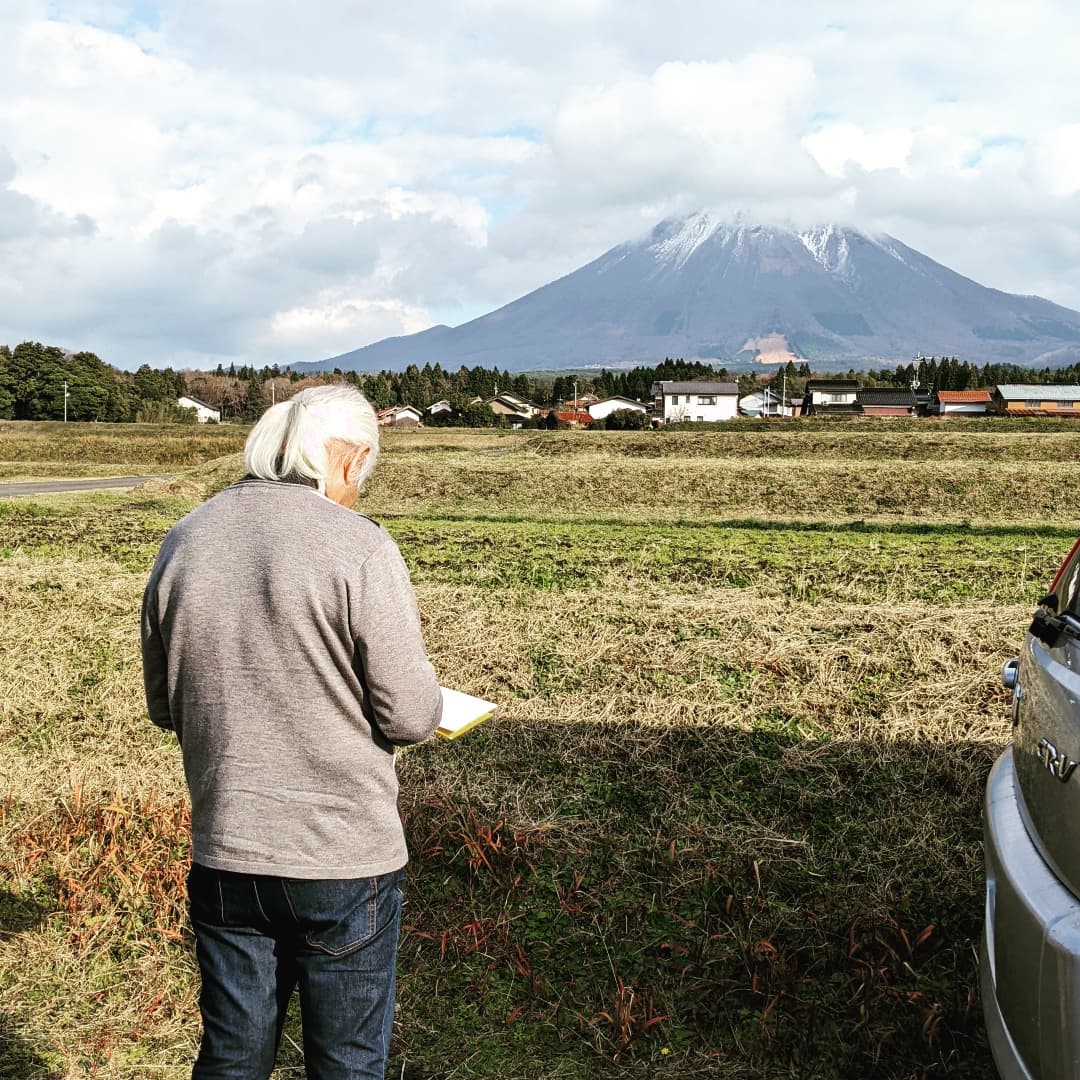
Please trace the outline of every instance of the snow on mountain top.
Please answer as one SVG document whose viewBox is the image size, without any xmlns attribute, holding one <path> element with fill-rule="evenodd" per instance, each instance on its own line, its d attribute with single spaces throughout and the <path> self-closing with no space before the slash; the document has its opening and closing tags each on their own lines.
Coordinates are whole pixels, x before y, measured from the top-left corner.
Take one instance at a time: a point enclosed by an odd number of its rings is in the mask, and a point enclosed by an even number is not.
<svg viewBox="0 0 1080 1080">
<path fill-rule="evenodd" d="M 681 269 L 698 248 L 703 244 L 721 227 L 721 223 L 716 221 L 706 211 L 692 216 L 678 224 L 677 230 L 671 233 L 663 239 L 651 244 L 649 248 L 659 262 L 673 265 L 676 270 Z"/>
<path fill-rule="evenodd" d="M 842 273 L 849 267 L 850 251 L 846 236 L 833 225 L 824 225 L 796 233 L 798 239 L 812 256 L 823 268 L 832 273 Z"/>
</svg>

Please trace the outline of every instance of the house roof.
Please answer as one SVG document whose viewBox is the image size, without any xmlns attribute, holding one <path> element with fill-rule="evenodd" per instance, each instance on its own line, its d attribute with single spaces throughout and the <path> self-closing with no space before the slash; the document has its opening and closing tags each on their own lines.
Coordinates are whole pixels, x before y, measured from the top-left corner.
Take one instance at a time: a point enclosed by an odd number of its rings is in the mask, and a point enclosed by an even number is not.
<svg viewBox="0 0 1080 1080">
<path fill-rule="evenodd" d="M 856 380 L 849 380 L 809 379 L 805 386 L 805 393 L 808 394 L 814 391 L 831 392 L 843 392 L 858 391 L 862 385 Z"/>
<path fill-rule="evenodd" d="M 570 411 L 566 412 L 558 411 L 555 414 L 558 420 L 567 423 L 575 422 L 585 424 L 591 424 L 593 420 L 592 416 L 586 412 Z"/>
<path fill-rule="evenodd" d="M 708 381 L 668 381 L 664 380 L 653 384 L 653 394 L 659 393 L 663 395 L 675 394 L 738 395 L 738 384 L 734 382 Z"/>
<path fill-rule="evenodd" d="M 638 409 L 642 409 L 646 407 L 641 403 L 628 397 L 620 395 L 612 395 L 612 396 L 592 402 L 593 406 L 610 402 L 624 402 Z"/>
<path fill-rule="evenodd" d="M 499 391 L 495 396 L 504 400 L 516 402 L 520 404 L 527 404 L 526 399 L 510 391 Z"/>
<path fill-rule="evenodd" d="M 991 391 L 987 389 L 975 389 L 973 390 L 951 391 L 937 391 L 936 396 L 939 402 L 949 404 L 978 403 L 989 403 L 991 399 Z"/>
<path fill-rule="evenodd" d="M 514 416 L 519 416 L 524 419 L 530 417 L 536 406 L 509 395 L 500 394 L 486 402 L 493 411 L 498 412 L 500 408 L 506 410 L 505 415 Z"/>
<path fill-rule="evenodd" d="M 1001 384 L 996 387 L 997 392 L 1003 399 L 1017 399 L 1051 401 L 1069 401 L 1080 400 L 1080 386 L 1076 385 L 1007 384 Z"/>
<path fill-rule="evenodd" d="M 192 402 L 196 405 L 214 412 L 219 412 L 219 407 L 205 402 L 189 394 L 179 395 L 178 401 L 186 400 Z"/>
<path fill-rule="evenodd" d="M 910 389 L 882 388 L 864 388 L 857 391 L 857 402 L 860 406 L 881 407 L 906 407 L 913 408 L 916 403 L 915 397 Z"/>
</svg>

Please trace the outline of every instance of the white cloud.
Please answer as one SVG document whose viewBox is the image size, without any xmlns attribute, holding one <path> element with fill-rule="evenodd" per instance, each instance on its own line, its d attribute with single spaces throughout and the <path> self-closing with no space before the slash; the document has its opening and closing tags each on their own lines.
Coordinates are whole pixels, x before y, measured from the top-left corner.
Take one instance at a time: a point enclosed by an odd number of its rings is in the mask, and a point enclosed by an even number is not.
<svg viewBox="0 0 1080 1080">
<path fill-rule="evenodd" d="M 803 138 L 802 143 L 820 167 L 831 176 L 843 177 L 851 164 L 865 171 L 888 169 L 904 170 L 914 143 L 914 133 L 903 130 L 885 130 L 870 132 L 850 122 L 831 125 Z"/>
<path fill-rule="evenodd" d="M 373 301 L 362 297 L 343 297 L 330 290 L 316 298 L 314 305 L 294 308 L 274 314 L 260 343 L 275 357 L 283 345 L 299 348 L 315 348 L 318 354 L 327 357 L 355 349 L 358 343 L 422 331 L 432 324 L 430 312 L 392 300 Z"/>
</svg>

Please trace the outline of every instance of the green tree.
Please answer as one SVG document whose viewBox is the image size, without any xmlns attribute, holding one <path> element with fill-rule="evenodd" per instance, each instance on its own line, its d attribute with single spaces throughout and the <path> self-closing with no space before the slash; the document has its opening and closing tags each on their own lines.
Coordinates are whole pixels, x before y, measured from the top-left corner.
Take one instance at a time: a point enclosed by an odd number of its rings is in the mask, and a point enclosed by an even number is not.
<svg viewBox="0 0 1080 1080">
<path fill-rule="evenodd" d="M 604 427 L 608 430 L 644 430 L 650 426 L 650 420 L 645 412 L 634 409 L 622 409 L 613 412 L 607 416 Z"/>
<path fill-rule="evenodd" d="M 9 345 L 3 344 L 0 348 L 0 419 L 11 419 L 14 415 L 14 395 L 9 387 L 10 367 L 12 356 Z"/>
<path fill-rule="evenodd" d="M 460 423 L 467 427 L 494 427 L 499 426 L 499 418 L 485 402 L 479 402 L 474 404 L 465 404 L 460 411 Z"/>
<path fill-rule="evenodd" d="M 249 380 L 242 411 L 242 419 L 251 422 L 257 421 L 264 411 L 265 405 L 262 382 L 253 377 Z"/>
</svg>

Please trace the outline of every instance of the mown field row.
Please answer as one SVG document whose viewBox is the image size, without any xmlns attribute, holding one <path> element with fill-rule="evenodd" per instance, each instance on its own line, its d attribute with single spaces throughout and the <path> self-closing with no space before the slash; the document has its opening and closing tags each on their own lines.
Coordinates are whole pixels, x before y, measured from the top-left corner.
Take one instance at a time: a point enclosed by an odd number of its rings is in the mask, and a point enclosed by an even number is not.
<svg viewBox="0 0 1080 1080">
<path fill-rule="evenodd" d="M 479 588 L 619 591 L 623 589 L 745 589 L 763 597 L 873 604 L 917 600 L 934 603 L 965 599 L 1002 603 L 1034 603 L 1072 543 L 1073 532 L 1065 526 L 882 524 L 742 520 L 703 524 L 660 522 L 414 518 L 386 517 L 382 522 L 401 546 L 416 584 L 450 584 Z M 0 503 L 0 557 L 22 556 L 46 560 L 109 559 L 129 569 L 147 572 L 170 525 L 193 503 L 184 499 L 109 494 L 54 496 L 44 503 L 25 499 Z"/>
<path fill-rule="evenodd" d="M 544 431 L 436 428 L 382 431 L 383 444 L 390 455 L 448 453 L 512 453 L 543 457 L 576 458 L 587 457 L 703 459 L 775 459 L 870 461 L 1074 462 L 1080 459 L 1080 426 L 1073 422 L 1014 421 L 900 422 L 895 421 L 764 423 L 740 420 L 718 429 L 704 431 L 670 430 L 639 432 Z M 0 468 L 10 473 L 17 467 L 99 466 L 151 470 L 191 466 L 241 450 L 249 428 L 243 425 L 60 424 L 0 421 Z"/>
</svg>

